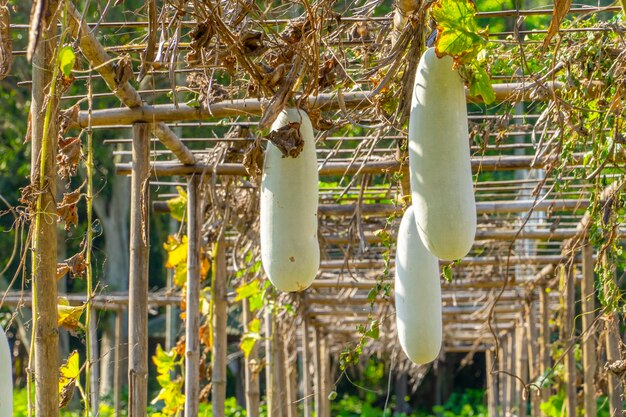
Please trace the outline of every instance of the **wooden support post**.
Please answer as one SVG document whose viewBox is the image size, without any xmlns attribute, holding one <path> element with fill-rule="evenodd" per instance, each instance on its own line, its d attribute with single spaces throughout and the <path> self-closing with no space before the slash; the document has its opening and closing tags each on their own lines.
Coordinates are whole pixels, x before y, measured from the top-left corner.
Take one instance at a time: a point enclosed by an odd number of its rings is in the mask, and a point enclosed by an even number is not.
<svg viewBox="0 0 626 417">
<path fill-rule="evenodd" d="M 492 349 L 487 349 L 485 352 L 485 359 L 486 381 L 486 387 L 488 410 L 488 417 L 498 417 L 497 406 L 497 400 L 496 402 L 497 393 L 496 378 L 494 378 L 494 374 L 491 373 L 492 364 L 494 359 L 494 355 Z"/>
<path fill-rule="evenodd" d="M 258 343 L 255 344 L 244 363 L 244 384 L 246 404 L 246 413 L 248 417 L 259 417 L 260 409 L 259 411 L 260 397 L 259 370 Z M 248 332 L 248 323 L 252 320 L 249 306 L 247 298 L 244 298 L 242 303 L 244 332 Z"/>
<path fill-rule="evenodd" d="M 187 255 L 187 281 L 186 306 L 185 353 L 185 406 L 184 413 L 185 417 L 197 417 L 199 404 L 199 382 L 200 378 L 199 371 L 200 363 L 199 322 L 200 270 L 201 226 L 202 200 L 200 196 L 200 176 L 193 176 L 187 179 L 187 191 L 188 195 L 187 210 L 187 236 L 188 240 Z"/>
<path fill-rule="evenodd" d="M 526 334 L 524 323 L 524 316 L 520 316 L 518 324 L 515 330 L 516 334 L 516 360 L 515 375 L 523 381 L 528 381 L 528 354 Z M 516 395 L 517 417 L 526 417 L 527 413 L 527 403 L 528 399 L 526 397 L 523 384 L 516 378 Z"/>
<path fill-rule="evenodd" d="M 500 372 L 496 375 L 498 375 L 498 381 L 501 415 L 504 417 L 507 415 L 509 406 L 508 392 L 508 376 L 504 373 L 502 371 L 506 370 L 507 356 L 507 336 L 500 338 L 499 342 L 498 369 Z"/>
<path fill-rule="evenodd" d="M 597 411 L 594 379 L 597 367 L 596 348 L 595 303 L 594 270 L 593 249 L 587 242 L 582 249 L 582 272 L 583 278 L 581 282 L 582 322 L 582 330 L 583 334 L 582 343 L 583 366 L 584 378 L 583 382 L 584 392 L 584 408 L 586 417 L 595 417 Z"/>
<path fill-rule="evenodd" d="M 312 383 L 309 368 L 309 363 L 311 360 L 309 338 L 309 327 L 308 316 L 305 312 L 302 319 L 302 374 L 303 400 L 303 413 L 304 417 L 311 417 L 311 405 Z"/>
<path fill-rule="evenodd" d="M 149 255 L 149 164 L 150 136 L 149 125 L 145 123 L 135 123 L 133 127 L 132 155 L 133 169 L 131 180 L 130 236 L 129 302 L 129 417 L 146 417 L 147 399 L 148 345 L 148 277 Z"/>
<path fill-rule="evenodd" d="M 515 332 L 511 331 L 508 336 L 507 341 L 507 359 L 506 370 L 509 375 L 507 375 L 508 380 L 507 387 L 508 390 L 507 395 L 507 402 L 509 409 L 509 413 L 517 413 L 516 406 L 517 405 L 516 401 L 518 389 L 517 386 L 517 380 L 512 377 L 515 373 L 516 355 L 517 357 L 515 338 Z"/>
<path fill-rule="evenodd" d="M 330 368 L 330 351 L 327 336 L 322 336 L 320 342 L 321 373 L 321 412 L 320 417 L 330 417 L 331 415 L 329 395 L 332 389 L 332 384 Z"/>
<path fill-rule="evenodd" d="M 320 356 L 320 349 L 321 337 L 319 328 L 316 326 L 313 327 L 313 351 L 314 359 L 313 357 L 314 369 L 314 411 L 316 417 L 322 417 L 322 370 L 321 372 L 322 364 L 321 365 L 322 359 Z"/>
<path fill-rule="evenodd" d="M 621 343 L 618 324 L 618 317 L 614 312 L 606 315 L 605 319 L 606 349 L 608 364 L 622 359 L 620 352 L 620 343 Z M 610 412 L 610 417 L 622 417 L 624 409 L 622 396 L 624 392 L 621 377 L 607 370 L 608 374 L 608 392 Z"/>
<path fill-rule="evenodd" d="M 528 372 L 530 381 L 536 381 L 540 374 L 538 340 L 537 315 L 532 293 L 530 293 L 525 306 L 526 308 L 525 317 L 528 363 Z M 540 391 L 535 387 L 530 387 L 530 391 L 531 413 L 532 417 L 540 417 L 540 406 L 541 402 L 540 395 Z"/>
<path fill-rule="evenodd" d="M 225 239 L 222 232 L 219 238 L 215 244 L 214 257 L 214 279 L 212 285 L 213 309 L 213 329 L 212 366 L 212 408 L 214 416 L 221 416 L 225 415 L 226 386 L 227 378 L 227 278 L 226 251 Z"/>
<path fill-rule="evenodd" d="M 288 332 L 284 332 L 288 335 L 283 341 L 283 352 L 285 372 L 287 380 L 285 381 L 287 406 L 287 417 L 298 417 L 297 408 L 297 392 L 298 388 L 297 381 L 298 377 L 297 358 L 297 350 L 292 348 L 297 345 L 295 322 L 291 322 L 289 326 Z"/>
<path fill-rule="evenodd" d="M 98 349 L 97 316 L 93 313 L 97 312 L 94 307 L 90 305 L 91 311 L 91 319 L 89 323 L 90 343 L 90 350 L 91 356 L 90 360 L 91 368 L 89 385 L 90 383 L 90 396 L 91 408 L 97 415 L 97 411 L 99 408 L 99 383 L 100 379 L 99 370 L 100 369 L 97 365 L 100 360 Z"/>
<path fill-rule="evenodd" d="M 275 357 L 273 362 L 274 366 L 274 372 L 275 376 L 274 380 L 278 395 L 278 405 L 280 409 L 279 414 L 282 417 L 289 417 L 289 389 L 288 372 L 286 368 L 285 345 L 285 340 L 289 340 L 289 338 L 285 331 L 284 322 L 277 322 L 275 325 L 276 333 L 273 339 L 276 344 L 274 349 Z"/>
<path fill-rule="evenodd" d="M 619 329 L 618 315 L 613 312 L 608 312 L 604 314 L 605 331 L 606 353 L 607 361 L 609 364 L 622 359 L 620 350 L 621 340 Z M 610 417 L 623 417 L 623 401 L 624 390 L 620 376 L 613 373 L 607 369 L 609 407 L 610 411 Z M 610 279 L 614 279 L 614 271 L 613 267 L 608 265 L 608 261 L 606 257 L 602 260 L 604 268 L 611 268 L 613 271 Z M 605 282 L 604 287 L 604 293 L 609 293 L 609 286 Z"/>
<path fill-rule="evenodd" d="M 549 321 L 551 314 L 549 303 L 549 297 L 544 287 L 539 287 L 539 305 L 540 327 L 539 349 L 540 365 L 540 370 L 542 377 L 540 384 L 542 386 L 541 391 L 541 402 L 547 402 L 551 394 L 549 384 L 546 384 L 543 379 L 551 366 L 550 347 L 550 330 Z"/>
<path fill-rule="evenodd" d="M 41 36 L 32 58 L 32 76 L 31 127 L 32 140 L 31 163 L 31 182 L 40 210 L 33 208 L 35 219 L 31 225 L 32 239 L 32 277 L 34 332 L 34 363 L 29 363 L 29 379 L 34 375 L 35 383 L 35 416 L 40 417 L 55 417 L 59 415 L 58 400 L 59 331 L 57 323 L 57 287 L 56 270 L 57 248 L 56 184 L 57 172 L 56 165 L 58 94 L 48 95 L 52 79 L 53 68 L 56 62 L 54 51 L 57 44 L 56 26 L 47 20 L 49 16 L 43 15 L 39 24 L 42 29 Z M 49 1 L 46 6 L 46 10 L 57 10 L 58 1 Z M 45 113 L 50 115 L 47 128 L 44 127 Z M 45 106 L 50 106 L 47 112 Z"/>
<path fill-rule="evenodd" d="M 576 387 L 576 370 L 574 346 L 575 340 L 575 287 L 574 276 L 571 265 L 561 267 L 561 279 L 564 286 L 563 296 L 564 298 L 563 333 L 566 349 L 565 358 L 564 362 L 565 366 L 566 394 L 565 405 L 567 417 L 576 417 L 577 392 Z"/>
<path fill-rule="evenodd" d="M 123 348 L 123 324 L 124 312 L 123 308 L 118 308 L 115 312 L 115 339 L 116 347 L 114 353 L 114 385 L 113 389 L 114 395 L 114 402 L 115 416 L 117 417 L 121 416 L 121 397 L 120 393 L 123 382 L 123 376 L 121 371 L 122 367 L 121 358 L 121 352 Z"/>
<path fill-rule="evenodd" d="M 266 380 L 266 398 L 268 417 L 281 417 L 281 410 L 280 399 L 278 391 L 278 386 L 279 382 L 276 379 L 276 363 L 277 337 L 275 315 L 268 309 L 266 312 L 266 324 L 265 322 L 266 334 L 265 362 Z"/>
</svg>

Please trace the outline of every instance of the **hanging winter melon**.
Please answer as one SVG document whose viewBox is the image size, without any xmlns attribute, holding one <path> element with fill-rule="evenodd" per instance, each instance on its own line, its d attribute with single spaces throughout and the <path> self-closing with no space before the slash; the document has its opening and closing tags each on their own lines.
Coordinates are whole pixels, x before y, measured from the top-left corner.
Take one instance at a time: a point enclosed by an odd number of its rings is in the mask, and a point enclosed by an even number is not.
<svg viewBox="0 0 626 417">
<path fill-rule="evenodd" d="M 441 292 L 438 259 L 427 250 L 423 244 L 417 229 L 413 206 L 406 210 L 400 225 L 397 242 L 395 285 L 395 298 L 397 331 L 401 346 L 409 359 L 417 364 L 424 364 L 435 360 L 439 353 L 442 342 L 442 311 Z"/>
<path fill-rule="evenodd" d="M 412 200 L 419 232 L 423 242 L 430 252 L 441 259 L 454 260 L 464 257 L 471 249 L 476 231 L 476 210 L 471 170 L 466 101 L 463 83 L 457 71 L 452 68 L 453 60 L 448 56 L 437 58 L 434 48 L 429 48 L 422 57 L 416 75 L 409 124 L 409 157 Z"/>
<path fill-rule="evenodd" d="M 270 142 L 266 150 L 261 189 L 260 212 L 260 236 L 262 264 L 270 280 L 279 290 L 289 292 L 303 290 L 310 286 L 318 271 L 320 260 L 319 244 L 317 238 L 318 180 L 317 161 L 313 130 L 309 117 L 304 111 L 293 109 L 285 109 L 271 126 L 274 132 L 291 123 L 299 123 L 300 138 L 304 141 L 303 148 L 297 157 L 286 156 Z"/>
<path fill-rule="evenodd" d="M 3 329 L 0 326 L 0 416 L 13 416 L 13 393 L 12 364 L 11 355 L 7 338 Z"/>
</svg>

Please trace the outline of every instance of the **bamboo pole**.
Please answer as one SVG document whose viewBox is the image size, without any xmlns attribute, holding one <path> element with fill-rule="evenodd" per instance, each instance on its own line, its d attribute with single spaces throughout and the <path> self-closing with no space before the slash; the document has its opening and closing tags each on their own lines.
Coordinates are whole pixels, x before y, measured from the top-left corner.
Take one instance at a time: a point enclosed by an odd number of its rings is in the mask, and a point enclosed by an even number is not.
<svg viewBox="0 0 626 417">
<path fill-rule="evenodd" d="M 320 395 L 321 405 L 320 417 L 331 417 L 331 412 L 330 408 L 331 406 L 329 395 L 332 389 L 332 384 L 330 366 L 330 352 L 328 344 L 328 337 L 323 335 L 320 339 L 321 382 L 321 391 Z"/>
<path fill-rule="evenodd" d="M 288 371 L 286 367 L 285 346 L 285 340 L 289 338 L 285 331 L 284 322 L 275 321 L 275 327 L 276 331 L 273 340 L 275 343 L 275 347 L 274 351 L 275 357 L 273 361 L 274 370 L 274 381 L 278 399 L 277 403 L 279 410 L 278 415 L 282 417 L 289 417 L 289 390 L 288 386 L 289 384 Z"/>
<path fill-rule="evenodd" d="M 310 373 L 309 362 L 311 361 L 309 337 L 309 329 L 310 327 L 308 318 L 308 314 L 302 314 L 302 330 L 301 334 L 302 352 L 302 371 L 303 411 L 304 417 L 311 417 L 311 403 L 312 383 Z"/>
<path fill-rule="evenodd" d="M 211 104 L 207 107 L 177 106 L 173 104 L 153 105 L 144 105 L 139 107 L 97 110 L 93 112 L 92 121 L 92 126 L 104 126 L 114 124 L 131 124 L 137 122 L 168 122 L 198 120 L 243 116 L 260 116 L 265 108 L 269 105 L 270 99 L 239 99 L 235 100 L 227 100 Z M 497 101 L 508 100 L 514 97 L 518 99 L 530 98 L 530 94 L 537 88 L 531 81 L 524 83 L 502 83 L 493 85 Z M 325 110 L 339 109 L 340 104 L 336 93 L 330 93 L 307 97 L 309 107 Z M 344 93 L 342 98 L 347 108 L 360 108 L 371 106 L 374 97 L 370 91 Z M 533 97 L 534 101 L 552 97 L 550 91 L 556 91 L 562 88 L 563 83 L 544 83 L 548 87 L 544 95 L 536 93 Z M 84 112 L 80 112 L 76 124 L 80 127 L 85 127 L 87 123 L 87 116 Z M 477 98 L 469 98 L 469 101 L 475 102 Z"/>
<path fill-rule="evenodd" d="M 246 413 L 248 417 L 259 417 L 260 395 L 259 370 L 258 343 L 255 343 L 244 363 L 244 380 L 246 407 Z M 251 316 L 248 299 L 244 297 L 242 304 L 242 308 L 244 332 L 248 332 L 248 325 L 251 320 Z"/>
<path fill-rule="evenodd" d="M 534 298 L 531 293 L 526 303 L 525 319 L 527 347 L 529 381 L 537 381 L 540 372 L 539 359 L 538 339 L 537 316 L 535 307 Z M 529 391 L 531 406 L 531 415 L 534 417 L 540 417 L 540 391 L 533 386 L 531 386 Z"/>
<path fill-rule="evenodd" d="M 539 291 L 539 301 L 540 331 L 539 346 L 540 370 L 542 377 L 540 381 L 541 391 L 541 398 L 542 402 L 547 402 L 551 394 L 549 384 L 546 384 L 544 380 L 547 376 L 547 373 L 551 366 L 550 347 L 550 331 L 549 320 L 551 316 L 548 293 L 546 293 L 546 288 L 540 286 Z M 542 416 L 546 416 L 543 412 Z"/>
<path fill-rule="evenodd" d="M 185 395 L 184 417 L 197 417 L 199 405 L 199 385 L 200 377 L 199 373 L 200 363 L 199 323 L 200 319 L 199 308 L 200 286 L 200 259 L 201 237 L 200 233 L 202 225 L 202 200 L 200 194 L 200 176 L 192 176 L 187 179 L 187 190 L 188 194 L 187 209 L 187 236 L 188 240 L 187 255 L 187 280 L 186 303 L 185 354 L 185 381 L 184 385 Z"/>
<path fill-rule="evenodd" d="M 59 395 L 58 369 L 59 361 L 58 342 L 56 259 L 57 255 L 56 176 L 58 94 L 48 95 L 52 80 L 53 68 L 56 63 L 55 49 L 57 45 L 56 26 L 49 27 L 48 16 L 43 16 L 40 25 L 42 32 L 32 58 L 32 75 L 33 79 L 31 109 L 30 113 L 32 146 L 31 157 L 31 181 L 34 191 L 39 190 L 38 201 L 39 213 L 32 213 L 37 217 L 31 225 L 33 235 L 32 254 L 33 258 L 32 281 L 32 294 L 34 301 L 34 323 L 32 347 L 34 343 L 34 369 L 32 365 L 32 349 L 29 364 L 29 382 L 34 372 L 35 386 L 35 416 L 40 417 L 55 417 L 59 415 L 58 399 Z M 58 1 L 49 1 L 46 6 L 51 10 L 57 10 Z M 48 115 L 48 122 L 46 126 L 44 113 Z M 45 106 L 50 106 L 47 112 Z"/>
<path fill-rule="evenodd" d="M 575 286 L 573 278 L 573 272 L 568 266 L 562 266 L 561 271 L 561 279 L 564 285 L 563 296 L 564 300 L 563 331 L 564 341 L 566 342 L 565 365 L 566 398 L 565 403 L 567 417 L 576 417 L 577 392 L 576 387 L 576 367 L 573 344 L 575 343 Z"/>
<path fill-rule="evenodd" d="M 320 344 L 321 342 L 320 331 L 318 327 L 314 325 L 313 330 L 313 350 L 314 378 L 314 412 L 316 417 L 323 417 L 322 414 L 323 407 L 322 402 L 322 373 L 321 368 L 322 368 L 320 352 Z"/>
<path fill-rule="evenodd" d="M 517 417 L 526 417 L 527 413 L 527 400 L 522 383 L 528 380 L 528 355 L 527 342 L 523 316 L 520 316 L 520 318 L 515 329 L 516 335 L 516 362 L 515 375 L 522 380 L 521 381 L 516 378 L 516 395 Z"/>
<path fill-rule="evenodd" d="M 71 18 L 69 24 L 70 29 L 79 42 L 82 53 L 98 71 L 113 93 L 131 110 L 135 108 L 142 108 L 143 103 L 142 98 L 127 80 L 119 80 L 119 75 L 117 70 L 125 64 L 121 61 L 113 60 L 86 24 L 81 24 L 82 16 L 71 2 L 67 2 L 67 7 Z M 148 123 L 154 123 L 155 134 L 163 144 L 184 164 L 192 164 L 196 162 L 194 155 L 189 150 L 167 125 L 148 118 L 144 120 L 135 122 Z M 85 126 L 96 126 L 90 121 L 91 117 L 89 112 L 85 112 Z"/>
<path fill-rule="evenodd" d="M 145 123 L 138 123 L 133 126 L 133 173 L 131 177 L 130 244 L 129 297 L 129 417 L 146 417 L 147 397 L 148 347 L 148 303 L 149 229 L 149 189 L 148 185 L 149 149 L 149 125 Z"/>
<path fill-rule="evenodd" d="M 622 358 L 620 346 L 622 342 L 620 336 L 618 315 L 613 311 L 608 311 L 604 314 L 605 332 L 605 337 L 607 365 L 623 359 Z M 623 414 L 623 402 L 624 388 L 620 376 L 612 372 L 605 366 L 608 382 L 608 397 L 609 401 L 610 417 L 621 417 Z M 615 271 L 613 266 L 609 266 L 606 254 L 603 260 L 604 268 L 611 268 L 612 272 L 609 279 L 614 280 Z M 609 285 L 604 282 L 604 292 L 609 293 Z"/>
<path fill-rule="evenodd" d="M 99 363 L 98 341 L 97 320 L 94 320 L 95 316 L 92 312 L 96 309 L 92 306 L 88 306 L 88 308 L 92 309 L 91 316 L 92 318 L 89 322 L 89 326 L 90 338 L 89 338 L 91 358 L 90 363 L 95 364 Z M 91 410 L 99 410 L 99 383 L 100 379 L 99 372 L 99 366 L 92 366 L 90 374 L 90 394 Z"/>
<path fill-rule="evenodd" d="M 173 162 L 154 162 L 151 167 L 151 174 L 157 177 L 198 174 L 211 175 L 244 176 L 249 175 L 243 164 L 233 163 L 212 164 L 204 162 L 197 162 L 193 164 L 185 165 Z M 400 162 L 393 158 L 365 162 L 326 162 L 319 169 L 319 175 L 324 176 L 345 175 L 358 173 L 365 174 L 379 174 L 387 172 L 391 173 L 400 171 L 408 175 L 408 166 L 401 167 Z M 479 156 L 470 158 L 473 172 L 503 171 L 530 168 L 535 156 L 517 155 L 500 155 L 496 156 Z M 535 161 L 534 169 L 542 168 L 549 164 L 557 161 L 555 157 L 546 157 Z M 132 166 L 128 163 L 118 163 L 115 171 L 119 175 L 129 175 Z M 572 155 L 571 165 L 584 163 L 584 154 L 578 153 Z M 337 205 L 335 211 L 342 212 L 346 210 Z M 565 201 L 563 204 L 572 204 Z M 585 204 L 582 200 L 579 204 Z M 541 202 L 539 206 L 546 204 Z M 393 207 L 391 204 L 386 207 Z"/>
<path fill-rule="evenodd" d="M 517 405 L 516 401 L 518 389 L 517 386 L 517 380 L 510 375 L 515 375 L 516 359 L 517 354 L 516 349 L 515 330 L 509 332 L 507 339 L 507 359 L 506 368 L 508 381 L 507 388 L 507 403 L 509 407 L 509 413 L 513 414 L 517 413 Z"/>
<path fill-rule="evenodd" d="M 265 314 L 265 335 L 266 339 L 265 348 L 265 361 L 266 383 L 266 400 L 268 417 L 280 417 L 280 405 L 278 404 L 277 385 L 275 370 L 275 362 L 276 356 L 275 352 L 276 348 L 276 339 L 275 318 L 273 313 L 270 308 L 267 308 Z"/>
<path fill-rule="evenodd" d="M 508 393 L 508 376 L 502 371 L 506 371 L 507 355 L 507 336 L 500 338 L 499 343 L 498 366 L 498 374 L 497 372 L 500 403 L 500 412 L 502 417 L 506 417 L 508 413 L 509 404 Z"/>
<path fill-rule="evenodd" d="M 293 345 L 297 347 L 296 328 L 295 322 L 289 325 L 289 331 L 284 333 L 288 335 L 283 340 L 283 351 L 285 372 L 287 380 L 286 381 L 287 417 L 298 417 L 297 406 L 298 377 L 297 356 L 297 349 L 293 349 Z"/>
<path fill-rule="evenodd" d="M 488 410 L 488 417 L 498 417 L 497 406 L 497 399 L 498 391 L 496 383 L 496 379 L 491 371 L 492 366 L 494 359 L 494 352 L 490 349 L 485 350 L 485 365 L 486 383 L 486 387 Z"/>
<path fill-rule="evenodd" d="M 597 367 L 596 349 L 595 304 L 594 273 L 593 249 L 588 242 L 582 247 L 582 271 L 583 279 L 581 283 L 582 317 L 582 331 L 583 333 L 582 346 L 584 401 L 585 416 L 595 417 L 597 411 L 594 379 Z"/>
<path fill-rule="evenodd" d="M 227 378 L 227 272 L 225 244 L 223 233 L 221 233 L 219 238 L 214 247 L 214 281 L 212 284 L 213 316 L 212 318 L 213 322 L 212 372 L 212 407 L 214 416 L 221 416 L 225 415 L 226 386 Z"/>
<path fill-rule="evenodd" d="M 117 417 L 121 416 L 121 388 L 123 384 L 123 376 L 121 371 L 122 365 L 121 353 L 123 348 L 123 320 L 124 316 L 122 308 L 118 308 L 115 312 L 115 336 L 116 348 L 114 354 L 114 380 L 115 386 L 113 387 L 114 393 L 114 402 L 115 416 Z"/>
</svg>

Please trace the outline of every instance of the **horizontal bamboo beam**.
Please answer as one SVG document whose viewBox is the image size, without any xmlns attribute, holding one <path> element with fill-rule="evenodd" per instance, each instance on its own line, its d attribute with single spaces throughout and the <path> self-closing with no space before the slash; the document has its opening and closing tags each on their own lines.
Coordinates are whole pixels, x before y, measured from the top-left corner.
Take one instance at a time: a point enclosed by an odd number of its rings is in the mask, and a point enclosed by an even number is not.
<svg viewBox="0 0 626 417">
<path fill-rule="evenodd" d="M 98 295 L 91 298 L 91 302 L 93 307 L 99 310 L 117 310 L 128 306 L 129 299 L 127 293 Z M 0 298 L 0 304 L 2 307 L 9 306 L 32 306 L 32 300 L 30 296 L 17 291 L 10 291 Z M 147 302 L 149 306 L 159 307 L 176 304 L 180 304 L 184 298 L 182 295 L 174 294 L 159 294 L 153 293 L 149 295 Z M 87 300 L 86 296 L 81 294 L 59 294 L 58 296 L 67 300 L 71 306 L 79 306 L 85 304 Z"/>
<path fill-rule="evenodd" d="M 465 257 L 459 262 L 455 264 L 455 267 L 462 266 L 464 267 L 497 265 L 502 266 L 506 265 L 507 261 L 510 266 L 519 265 L 545 265 L 558 264 L 566 258 L 562 255 L 534 255 L 525 257 L 511 256 L 508 260 L 506 256 L 496 257 L 491 256 L 479 257 Z M 346 262 L 343 260 L 327 260 L 321 262 L 320 270 L 339 270 L 362 269 L 381 269 L 385 267 L 385 262 L 381 259 L 374 259 L 370 260 L 353 260 Z M 440 261 L 440 265 L 449 265 L 450 261 Z M 390 260 L 389 264 L 392 268 L 395 264 L 395 260 Z"/>
<path fill-rule="evenodd" d="M 167 162 L 154 162 L 151 166 L 151 175 L 159 177 L 181 175 L 203 174 L 205 175 L 250 176 L 242 164 L 235 163 L 211 164 L 202 162 L 191 165 L 185 165 L 169 161 Z M 471 158 L 471 165 L 474 172 L 538 169 L 543 168 L 548 164 L 556 161 L 555 156 L 541 159 L 531 166 L 535 156 L 519 155 L 499 155 L 497 156 L 479 156 Z M 361 174 L 379 174 L 395 172 L 401 169 L 407 174 L 409 169 L 406 165 L 401 167 L 400 162 L 394 159 L 385 159 L 365 162 L 328 162 L 319 167 L 318 171 L 320 175 L 331 175 L 335 176 Z M 131 169 L 131 163 L 121 163 L 116 165 L 116 174 L 121 175 L 130 175 Z M 583 154 L 574 154 L 571 162 L 575 165 L 583 162 Z"/>
<path fill-rule="evenodd" d="M 92 112 L 91 120 L 92 126 L 123 125 L 130 125 L 136 122 L 171 122 L 209 119 L 242 116 L 260 116 L 269 104 L 271 99 L 234 99 L 211 104 L 207 107 L 194 107 L 183 105 L 177 106 L 173 104 L 151 105 L 144 105 L 140 107 L 96 110 Z M 496 101 L 517 100 L 524 101 L 529 100 L 538 101 L 551 97 L 554 92 L 564 88 L 563 82 L 545 83 L 543 88 L 532 82 L 525 83 L 503 83 L 493 85 Z M 307 97 L 309 107 L 324 110 L 338 109 L 340 105 L 337 93 L 326 93 Z M 343 94 L 343 98 L 346 108 L 360 108 L 372 105 L 374 95 L 369 91 L 349 92 Z M 87 126 L 89 115 L 84 111 L 80 111 L 76 122 L 77 126 L 83 128 Z M 466 89 L 469 102 L 481 102 L 480 98 L 470 97 Z"/>
</svg>

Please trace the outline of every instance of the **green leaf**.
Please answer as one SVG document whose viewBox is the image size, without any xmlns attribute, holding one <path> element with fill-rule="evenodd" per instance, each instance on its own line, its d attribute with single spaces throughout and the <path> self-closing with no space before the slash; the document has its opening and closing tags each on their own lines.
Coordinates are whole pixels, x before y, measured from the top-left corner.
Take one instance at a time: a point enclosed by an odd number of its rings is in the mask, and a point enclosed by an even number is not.
<svg viewBox="0 0 626 417">
<path fill-rule="evenodd" d="M 175 220 L 182 221 L 186 213 L 188 196 L 186 192 L 181 186 L 177 186 L 177 189 L 179 196 L 167 200 L 167 205 L 170 210 L 170 214 Z"/>
<path fill-rule="evenodd" d="M 260 330 L 260 320 L 257 318 L 249 322 L 247 327 L 247 331 L 242 338 L 240 345 L 240 348 L 244 354 L 244 358 L 248 358 L 253 349 L 255 345 L 257 340 L 261 339 Z"/>
<path fill-rule="evenodd" d="M 373 320 L 370 329 L 365 334 L 365 336 L 369 337 L 375 340 L 379 339 L 380 333 L 379 328 L 380 328 L 378 320 Z"/>
<path fill-rule="evenodd" d="M 60 63 L 60 67 L 65 77 L 69 77 L 71 75 L 75 62 L 76 57 L 73 50 L 71 46 L 66 46 L 61 49 L 59 56 Z"/>
<path fill-rule="evenodd" d="M 494 89 L 493 88 L 490 76 L 483 67 L 476 65 L 472 65 L 472 75 L 470 79 L 470 86 L 469 90 L 470 96 L 478 97 L 481 96 L 486 104 L 490 104 L 494 102 L 496 98 Z"/>
<path fill-rule="evenodd" d="M 444 265 L 442 269 L 442 273 L 443 277 L 447 282 L 451 282 L 453 277 L 452 275 L 452 271 L 451 264 L 447 265 Z"/>
<path fill-rule="evenodd" d="M 259 279 L 254 279 L 248 283 L 240 286 L 237 288 L 235 290 L 237 294 L 234 300 L 235 302 L 240 301 L 244 299 L 249 298 L 261 292 L 259 285 Z"/>
<path fill-rule="evenodd" d="M 454 58 L 455 64 L 459 64 L 467 62 L 474 58 L 480 51 L 487 42 L 487 29 L 480 29 L 475 18 L 477 10 L 474 4 L 471 0 L 437 0 L 432 7 L 432 15 L 437 23 L 437 38 L 435 44 L 435 50 L 438 57 L 442 57 L 448 55 Z"/>
</svg>

